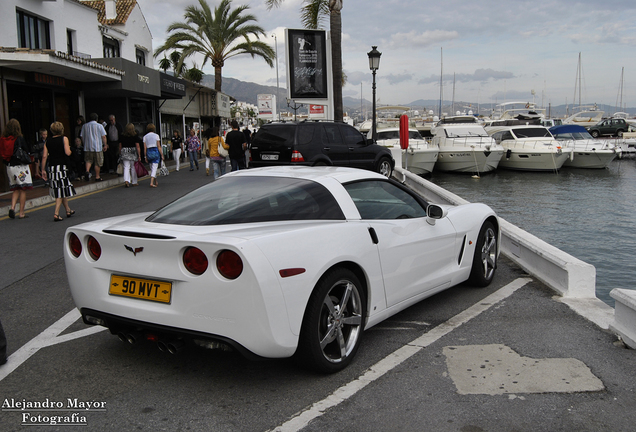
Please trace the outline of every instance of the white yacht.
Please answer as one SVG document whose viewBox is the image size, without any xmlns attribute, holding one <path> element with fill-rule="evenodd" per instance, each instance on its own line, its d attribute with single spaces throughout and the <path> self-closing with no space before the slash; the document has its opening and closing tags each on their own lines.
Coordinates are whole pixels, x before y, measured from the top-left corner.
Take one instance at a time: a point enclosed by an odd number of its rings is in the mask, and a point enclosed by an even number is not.
<svg viewBox="0 0 636 432">
<path fill-rule="evenodd" d="M 608 140 L 600 140 L 594 139 L 584 127 L 577 125 L 563 125 L 553 127 L 549 129 L 552 134 L 559 143 L 565 148 L 571 148 L 573 151 L 573 158 L 566 160 L 563 166 L 579 168 L 601 169 L 607 167 L 611 161 L 620 156 L 621 149 Z"/>
<path fill-rule="evenodd" d="M 573 154 L 572 148 L 564 148 L 562 144 L 557 141 L 546 127 L 538 125 L 510 125 L 506 126 L 491 126 L 486 128 L 487 132 L 506 150 L 499 164 L 500 168 L 529 171 L 558 171 Z"/>
<path fill-rule="evenodd" d="M 423 138 L 417 129 L 413 128 L 409 128 L 409 145 L 407 150 L 402 150 L 402 158 L 404 168 L 418 175 L 423 175 L 431 173 L 438 158 L 439 148 Z M 384 127 L 377 130 L 377 144 L 390 148 L 400 148 L 400 144 L 399 127 Z M 369 131 L 367 137 L 371 138 L 372 132 Z"/>
<path fill-rule="evenodd" d="M 498 166 L 504 152 L 504 148 L 493 140 L 474 116 L 455 116 L 453 117 L 445 117 L 436 124 L 431 131 L 433 135 L 432 144 L 439 146 L 439 154 L 435 169 L 441 171 L 479 174 L 495 170 Z"/>
<path fill-rule="evenodd" d="M 604 115 L 604 111 L 598 110 L 597 105 L 590 105 L 586 106 L 582 106 L 578 107 L 579 111 L 570 116 L 563 120 L 563 124 L 574 124 L 583 126 L 587 126 L 596 124 L 602 120 Z"/>
</svg>

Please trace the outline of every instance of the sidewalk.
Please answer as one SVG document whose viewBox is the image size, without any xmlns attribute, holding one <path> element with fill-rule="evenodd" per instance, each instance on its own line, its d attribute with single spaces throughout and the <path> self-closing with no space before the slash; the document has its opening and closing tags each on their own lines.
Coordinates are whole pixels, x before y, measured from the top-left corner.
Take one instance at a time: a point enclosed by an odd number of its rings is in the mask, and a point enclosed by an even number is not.
<svg viewBox="0 0 636 432">
<path fill-rule="evenodd" d="M 97 183 L 94 179 L 94 175 L 88 182 L 81 178 L 72 181 L 78 196 L 124 183 L 123 176 L 115 173 L 101 173 L 102 181 Z M 49 187 L 44 185 L 42 179 L 34 180 L 34 185 L 33 189 L 27 191 L 27 198 L 25 210 L 31 209 L 46 205 L 56 201 L 49 194 Z M 0 193 L 0 217 L 7 217 L 11 205 L 12 191 Z M 171 172 L 174 171 L 175 164 L 174 160 L 167 160 L 166 165 Z M 189 163 L 187 159 L 181 163 L 181 169 L 189 169 Z M 148 180 L 149 176 L 139 178 L 140 182 Z M 199 159 L 199 164 L 203 163 L 202 169 L 204 169 L 204 159 Z"/>
</svg>

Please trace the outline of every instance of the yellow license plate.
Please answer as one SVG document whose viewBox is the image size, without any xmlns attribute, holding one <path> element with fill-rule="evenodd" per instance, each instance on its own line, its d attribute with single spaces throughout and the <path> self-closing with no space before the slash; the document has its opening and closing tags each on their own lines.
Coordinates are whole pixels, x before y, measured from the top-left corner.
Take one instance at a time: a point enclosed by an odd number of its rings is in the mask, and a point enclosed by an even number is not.
<svg viewBox="0 0 636 432">
<path fill-rule="evenodd" d="M 109 294 L 167 303 L 171 302 L 171 292 L 172 284 L 167 282 L 115 275 L 111 275 Z"/>
</svg>

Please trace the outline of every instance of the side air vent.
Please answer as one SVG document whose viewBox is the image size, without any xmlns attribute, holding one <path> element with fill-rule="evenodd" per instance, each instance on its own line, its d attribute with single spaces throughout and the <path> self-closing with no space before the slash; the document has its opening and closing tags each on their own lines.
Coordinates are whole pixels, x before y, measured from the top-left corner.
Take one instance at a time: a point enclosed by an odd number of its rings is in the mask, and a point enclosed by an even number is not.
<svg viewBox="0 0 636 432">
<path fill-rule="evenodd" d="M 134 232 L 115 230 L 103 230 L 104 233 L 108 234 L 121 236 L 139 238 L 152 239 L 167 240 L 174 239 L 177 237 L 164 235 L 146 233 Z"/>
<path fill-rule="evenodd" d="M 459 253 L 458 260 L 458 265 L 460 265 L 461 264 L 465 248 L 466 242 L 466 236 L 464 236 L 464 237 L 461 248 Z"/>
</svg>

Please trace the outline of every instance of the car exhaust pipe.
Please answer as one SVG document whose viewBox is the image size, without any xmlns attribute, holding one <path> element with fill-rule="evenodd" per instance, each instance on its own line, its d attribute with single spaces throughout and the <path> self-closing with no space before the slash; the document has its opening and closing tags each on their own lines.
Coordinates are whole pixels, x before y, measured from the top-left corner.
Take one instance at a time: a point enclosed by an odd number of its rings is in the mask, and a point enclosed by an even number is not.
<svg viewBox="0 0 636 432">
<path fill-rule="evenodd" d="M 121 341 L 126 342 L 132 345 L 132 344 L 136 344 L 140 339 L 141 341 L 141 334 L 140 334 L 136 332 L 120 332 L 119 331 L 118 336 Z"/>
<path fill-rule="evenodd" d="M 163 341 L 161 340 L 156 343 L 160 351 L 169 353 L 174 355 L 184 347 L 184 343 L 179 340 L 167 341 Z"/>
</svg>

